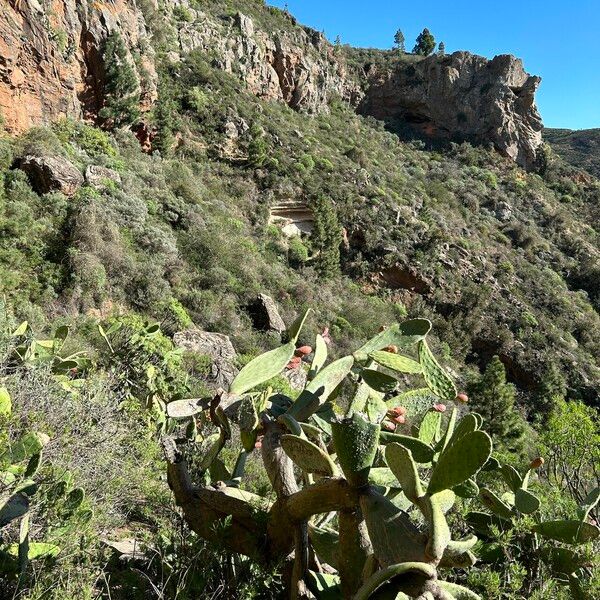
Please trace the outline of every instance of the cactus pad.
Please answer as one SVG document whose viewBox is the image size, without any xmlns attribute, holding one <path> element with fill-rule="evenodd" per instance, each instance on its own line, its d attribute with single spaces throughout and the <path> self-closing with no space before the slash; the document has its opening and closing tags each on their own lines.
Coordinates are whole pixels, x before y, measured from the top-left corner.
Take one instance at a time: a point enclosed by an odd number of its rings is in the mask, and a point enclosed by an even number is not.
<svg viewBox="0 0 600 600">
<path fill-rule="evenodd" d="M 419 463 L 429 463 L 433 460 L 434 452 L 432 448 L 424 442 L 416 438 L 409 436 L 382 431 L 380 435 L 380 444 L 398 443 L 411 451 L 414 460 Z"/>
<path fill-rule="evenodd" d="M 166 408 L 167 416 L 171 418 L 188 418 L 202 411 L 204 409 L 200 404 L 200 399 L 184 399 L 182 400 L 176 400 L 166 404 Z"/>
<path fill-rule="evenodd" d="M 478 496 L 480 491 L 479 487 L 473 479 L 469 479 L 464 482 L 453 488 L 453 490 L 456 494 L 458 496 L 462 498 L 474 498 Z"/>
<path fill-rule="evenodd" d="M 486 488 L 481 488 L 479 495 L 483 504 L 496 515 L 503 518 L 509 519 L 513 517 L 513 513 L 511 507 L 504 502 L 492 491 Z"/>
<path fill-rule="evenodd" d="M 578 510 L 578 514 L 579 518 L 583 521 L 587 520 L 590 513 L 598 504 L 600 500 L 600 487 L 597 487 L 589 493 Z"/>
<path fill-rule="evenodd" d="M 432 325 L 430 321 L 425 319 L 415 319 L 399 324 L 395 324 L 389 327 L 375 336 L 354 353 L 355 359 L 359 362 L 366 361 L 371 353 L 382 349 L 388 346 L 393 345 L 403 348 L 407 348 L 421 340 L 425 337 L 430 330 Z"/>
<path fill-rule="evenodd" d="M 440 431 L 442 415 L 438 412 L 427 412 L 424 416 L 419 427 L 418 436 L 420 440 L 427 444 L 430 444 L 438 438 Z"/>
<path fill-rule="evenodd" d="M 514 492 L 522 487 L 523 481 L 522 477 L 518 473 L 515 468 L 509 465 L 503 464 L 500 468 L 501 475 L 511 490 Z"/>
<path fill-rule="evenodd" d="M 457 392 L 455 385 L 445 371 L 439 364 L 433 355 L 425 339 L 419 341 L 419 361 L 422 367 L 423 376 L 427 385 L 436 396 L 446 401 L 452 401 L 456 398 Z"/>
<path fill-rule="evenodd" d="M 514 496 L 515 498 L 514 503 L 517 510 L 524 514 L 531 514 L 537 511 L 540 506 L 540 500 L 533 494 L 523 489 L 517 489 Z"/>
<path fill-rule="evenodd" d="M 368 480 L 369 471 L 373 463 L 378 447 L 380 430 L 379 425 L 371 423 L 359 414 L 355 412 L 353 416 L 337 422 L 331 422 L 334 447 L 341 467 L 345 477 L 352 486 L 359 487 L 366 485 Z"/>
<path fill-rule="evenodd" d="M 426 495 L 420 499 L 418 504 L 429 525 L 428 538 L 426 549 L 427 558 L 433 561 L 437 564 L 441 560 L 451 538 L 449 527 L 445 517 L 443 509 L 438 497 L 445 492 L 441 492 L 433 496 Z"/>
<path fill-rule="evenodd" d="M 406 513 L 397 507 L 389 500 L 372 489 L 368 489 L 360 495 L 360 505 L 365 519 L 375 556 L 383 567 L 407 561 L 425 561 L 426 538 L 411 521 Z"/>
<path fill-rule="evenodd" d="M 452 444 L 465 435 L 469 433 L 478 429 L 478 420 L 473 414 L 469 413 L 462 418 L 456 425 L 453 433 L 449 443 Z"/>
<path fill-rule="evenodd" d="M 439 581 L 438 584 L 441 588 L 452 596 L 456 600 L 482 600 L 481 597 L 470 590 L 464 587 L 457 584 L 443 581 Z"/>
<path fill-rule="evenodd" d="M 310 368 L 309 375 L 309 379 L 313 379 L 315 376 L 321 369 L 326 361 L 328 354 L 327 345 L 323 337 L 319 334 L 317 334 L 315 342 L 315 347 L 313 357 Z"/>
<path fill-rule="evenodd" d="M 397 443 L 391 443 L 386 448 L 385 455 L 386 461 L 400 484 L 407 498 L 416 504 L 419 498 L 423 495 L 423 491 L 415 462 L 413 460 L 411 452 L 403 446 Z"/>
<path fill-rule="evenodd" d="M 297 466 L 307 473 L 312 473 L 324 476 L 333 476 L 337 474 L 337 468 L 329 455 L 316 445 L 309 441 L 298 436 L 290 434 L 281 435 L 281 445 L 286 453 Z"/>
<path fill-rule="evenodd" d="M 362 369 L 361 376 L 363 380 L 369 387 L 378 392 L 387 393 L 394 391 L 398 384 L 398 380 L 391 376 L 376 370 L 370 369 Z"/>
<path fill-rule="evenodd" d="M 568 544 L 575 545 L 581 544 L 595 540 L 600 534 L 600 529 L 594 525 L 576 520 L 557 520 L 555 521 L 548 521 L 534 525 L 532 529 L 544 537 Z"/>
<path fill-rule="evenodd" d="M 240 395 L 252 389 L 258 385 L 265 382 L 279 374 L 285 367 L 292 357 L 295 350 L 295 342 L 290 342 L 285 345 L 260 355 L 252 360 L 242 368 L 231 384 L 229 389 L 230 393 Z"/>
<path fill-rule="evenodd" d="M 308 316 L 312 309 L 308 308 L 304 313 L 300 314 L 297 318 L 288 329 L 287 332 L 288 341 L 294 345 L 297 341 L 301 330 Z"/>
<path fill-rule="evenodd" d="M 395 371 L 402 373 L 421 373 L 422 369 L 420 363 L 412 359 L 411 358 L 385 351 L 376 351 L 370 354 L 370 358 L 371 358 L 380 365 Z"/>
<path fill-rule="evenodd" d="M 491 454 L 492 448 L 491 440 L 485 432 L 475 431 L 465 435 L 454 444 L 449 447 L 441 454 L 437 463 L 433 470 L 427 492 L 431 495 L 444 489 L 449 489 L 462 483 L 474 475 L 487 461 Z"/>
</svg>

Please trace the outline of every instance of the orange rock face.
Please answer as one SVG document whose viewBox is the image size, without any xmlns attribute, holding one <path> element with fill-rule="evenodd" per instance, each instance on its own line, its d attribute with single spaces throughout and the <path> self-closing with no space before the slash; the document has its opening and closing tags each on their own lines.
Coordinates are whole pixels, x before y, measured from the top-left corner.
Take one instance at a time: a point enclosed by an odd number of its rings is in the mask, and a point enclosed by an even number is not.
<svg viewBox="0 0 600 600">
<path fill-rule="evenodd" d="M 81 118 L 95 116 L 101 104 L 104 68 L 102 57 L 102 48 L 107 35 L 118 27 L 129 50 L 133 53 L 144 44 L 147 33 L 136 7 L 125 0 L 113 0 L 109 2 L 97 2 L 92 5 L 74 0 L 54 0 L 50 3 L 42 3 L 37 0 L 10 0 L 0 5 L 0 109 L 6 129 L 12 133 L 18 133 L 32 126 L 53 121 L 61 117 Z M 144 77 L 140 77 L 142 104 L 148 107 L 156 96 L 155 75 L 152 57 L 146 50 L 143 55 Z"/>
</svg>

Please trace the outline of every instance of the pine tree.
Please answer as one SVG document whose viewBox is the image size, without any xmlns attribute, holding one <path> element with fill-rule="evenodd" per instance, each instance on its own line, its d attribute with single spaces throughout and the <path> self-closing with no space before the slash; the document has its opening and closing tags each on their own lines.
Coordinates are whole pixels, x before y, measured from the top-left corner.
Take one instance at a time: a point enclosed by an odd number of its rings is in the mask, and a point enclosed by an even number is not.
<svg viewBox="0 0 600 600">
<path fill-rule="evenodd" d="M 405 37 L 403 33 L 400 29 L 398 29 L 394 36 L 394 43 L 396 48 L 399 52 L 400 53 L 404 53 L 405 51 Z"/>
<path fill-rule="evenodd" d="M 248 162 L 251 167 L 259 168 L 263 166 L 267 160 L 269 147 L 263 131 L 261 127 L 255 124 L 253 124 L 249 130 L 250 140 L 248 147 Z"/>
<path fill-rule="evenodd" d="M 340 246 L 342 239 L 342 234 L 335 209 L 331 201 L 323 196 L 318 196 L 312 206 L 315 218 L 311 239 L 312 246 L 316 255 L 315 266 L 320 275 L 325 278 L 332 278 L 338 275 L 340 271 Z"/>
<path fill-rule="evenodd" d="M 127 49 L 118 31 L 113 31 L 107 38 L 104 50 L 105 81 L 104 90 L 104 107 L 99 111 L 99 116 L 111 126 L 118 127 L 135 124 L 139 118 L 139 110 L 140 92 L 135 70 L 129 59 Z"/>
<path fill-rule="evenodd" d="M 434 50 L 436 45 L 435 40 L 433 36 L 426 27 L 417 38 L 413 51 L 416 54 L 424 56 L 429 56 Z"/>
<path fill-rule="evenodd" d="M 445 54 L 445 43 L 442 41 L 441 41 L 438 46 L 438 53 L 440 56 L 444 56 Z"/>
<path fill-rule="evenodd" d="M 483 416 L 485 428 L 497 441 L 497 446 L 500 451 L 507 451 L 521 456 L 525 449 L 525 441 L 526 423 L 515 407 L 515 386 L 506 382 L 506 370 L 498 356 L 494 356 L 482 375 L 469 388 L 472 409 Z"/>
<path fill-rule="evenodd" d="M 173 134 L 176 128 L 176 124 L 177 104 L 175 100 L 173 92 L 166 78 L 161 78 L 158 90 L 158 98 L 154 112 L 155 123 L 157 128 L 157 134 L 153 142 L 153 147 L 160 151 L 162 156 L 168 156 L 172 148 L 174 142 L 174 138 Z"/>
</svg>

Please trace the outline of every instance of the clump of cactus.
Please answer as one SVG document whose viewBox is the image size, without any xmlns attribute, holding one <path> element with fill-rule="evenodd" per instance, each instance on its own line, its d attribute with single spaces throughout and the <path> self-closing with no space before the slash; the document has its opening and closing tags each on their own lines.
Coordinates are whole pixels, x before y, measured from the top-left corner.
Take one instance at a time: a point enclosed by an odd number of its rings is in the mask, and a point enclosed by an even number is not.
<svg viewBox="0 0 600 600">
<path fill-rule="evenodd" d="M 541 501 L 529 488 L 531 476 L 545 464 L 542 456 L 532 461 L 521 473 L 511 465 L 494 462 L 492 471 L 499 476 L 495 480 L 502 481 L 509 490 L 500 495 L 485 487 L 480 488 L 477 495 L 489 512 L 472 511 L 466 515 L 467 521 L 482 539 L 478 551 L 481 561 L 491 563 L 503 563 L 510 560 L 497 538 L 508 535 L 511 540 L 513 560 L 528 563 L 530 571 L 536 572 L 538 563 L 543 563 L 556 581 L 569 586 L 573 598 L 586 600 L 581 584 L 581 577 L 590 566 L 590 557 L 580 547 L 598 538 L 599 530 L 590 515 L 600 500 L 600 488 L 593 489 L 578 509 L 577 518 L 557 520 L 544 520 L 541 516 Z"/>
<path fill-rule="evenodd" d="M 164 439 L 169 483 L 190 527 L 205 539 L 267 565 L 282 564 L 289 598 L 397 599 L 442 600 L 479 598 L 473 591 L 443 579 L 439 569 L 467 568 L 475 564 L 476 535 L 454 540 L 445 516 L 458 496 L 473 497 L 479 493 L 476 475 L 483 469 L 495 468 L 490 437 L 481 430 L 482 418 L 472 412 L 459 420 L 457 391 L 452 380 L 433 355 L 426 339 L 432 323 L 420 318 L 386 328 L 351 355 L 327 363 L 327 345 L 321 335 L 314 341 L 306 386 L 294 400 L 271 389 L 252 391 L 283 371 L 296 354 L 309 357 L 296 349 L 305 314 L 288 331 L 287 343 L 252 360 L 240 372 L 227 391 L 219 391 L 209 404 L 210 419 L 219 432 L 203 442 L 199 463 L 204 485 L 193 485 L 183 453 L 173 438 Z M 257 445 L 274 494 L 266 499 L 243 489 L 244 464 Z M 206 408 L 200 401 L 178 400 L 167 405 L 167 415 L 180 421 L 192 420 Z M 231 473 L 224 473 L 219 453 L 233 438 L 232 428 L 237 426 L 243 448 Z M 418 382 L 416 388 L 400 390 L 401 380 Z"/>
<path fill-rule="evenodd" d="M 92 512 L 82 506 L 84 502 L 84 492 L 82 488 L 72 486 L 69 477 L 63 474 L 61 478 L 45 477 L 42 484 L 39 480 L 38 471 L 42 462 L 43 450 L 49 440 L 48 436 L 40 432 L 28 431 L 13 439 L 9 434 L 7 426 L 12 414 L 11 396 L 6 388 L 0 386 L 0 572 L 5 575 L 23 574 L 29 562 L 34 559 L 56 557 L 62 549 L 54 542 L 66 531 L 68 526 L 79 527 L 92 518 Z M 55 530 L 49 541 L 30 541 L 31 510 L 35 504 L 46 513 L 55 514 L 55 521 L 49 529 Z"/>
<path fill-rule="evenodd" d="M 37 339 L 27 321 L 23 321 L 16 330 L 12 332 L 13 352 L 11 358 L 11 363 L 22 367 L 47 366 L 53 375 L 54 379 L 66 390 L 70 392 L 77 392 L 77 378 L 90 362 L 85 351 L 79 351 L 63 357 L 63 349 L 69 333 L 69 328 L 65 326 L 60 326 L 56 329 L 52 338 L 48 339 Z"/>
</svg>

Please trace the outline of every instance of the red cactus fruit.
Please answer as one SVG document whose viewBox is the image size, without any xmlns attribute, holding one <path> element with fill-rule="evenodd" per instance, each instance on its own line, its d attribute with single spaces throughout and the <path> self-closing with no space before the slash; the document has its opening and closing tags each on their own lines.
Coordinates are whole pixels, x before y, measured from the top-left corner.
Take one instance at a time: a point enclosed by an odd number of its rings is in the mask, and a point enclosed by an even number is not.
<svg viewBox="0 0 600 600">
<path fill-rule="evenodd" d="M 530 469 L 537 469 L 541 467 L 544 463 L 544 458 L 540 456 L 540 457 L 535 458 L 530 464 Z"/>
<path fill-rule="evenodd" d="M 295 349 L 295 356 L 300 357 L 306 356 L 312 353 L 312 347 L 307 345 L 299 347 Z"/>
<path fill-rule="evenodd" d="M 386 430 L 390 432 L 394 432 L 396 428 L 395 424 L 390 422 L 390 421 L 385 420 L 381 423 L 381 427 Z"/>
<path fill-rule="evenodd" d="M 398 354 L 398 347 L 394 345 L 389 345 L 383 349 L 384 351 L 395 354 Z"/>
<path fill-rule="evenodd" d="M 442 413 L 446 411 L 446 405 L 442 403 L 437 403 L 433 405 L 434 410 L 438 411 L 438 412 Z"/>
<path fill-rule="evenodd" d="M 390 414 L 394 416 L 406 415 L 406 408 L 401 406 L 397 406 L 392 408 L 388 410 L 388 414 Z"/>
<path fill-rule="evenodd" d="M 468 395 L 466 393 L 462 392 L 456 396 L 456 401 L 464 404 L 468 403 L 469 399 Z"/>
<path fill-rule="evenodd" d="M 291 370 L 297 369 L 300 367 L 301 361 L 301 357 L 297 356 L 294 356 L 289 362 L 286 366 L 286 369 Z"/>
<path fill-rule="evenodd" d="M 403 415 L 397 415 L 392 417 L 391 418 L 391 419 L 394 423 L 399 424 L 404 424 L 406 421 L 406 417 Z"/>
<path fill-rule="evenodd" d="M 259 436 L 256 441 L 255 443 L 255 447 L 256 449 L 260 449 L 262 446 L 262 442 L 263 436 Z"/>
<path fill-rule="evenodd" d="M 327 345 L 331 344 L 332 341 L 329 332 L 329 327 L 325 327 L 321 335 L 323 339 Z"/>
</svg>

